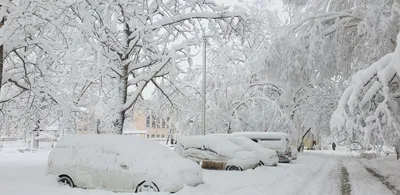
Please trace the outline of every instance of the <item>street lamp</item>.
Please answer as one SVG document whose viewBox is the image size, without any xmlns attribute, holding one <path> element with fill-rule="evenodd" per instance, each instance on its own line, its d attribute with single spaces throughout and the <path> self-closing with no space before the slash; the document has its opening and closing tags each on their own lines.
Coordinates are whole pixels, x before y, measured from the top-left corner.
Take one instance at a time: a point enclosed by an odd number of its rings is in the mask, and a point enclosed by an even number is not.
<svg viewBox="0 0 400 195">
<path fill-rule="evenodd" d="M 206 135 L 206 52 L 207 36 L 203 36 L 203 83 L 202 90 L 203 88 L 202 99 L 202 125 L 203 135 Z"/>
</svg>

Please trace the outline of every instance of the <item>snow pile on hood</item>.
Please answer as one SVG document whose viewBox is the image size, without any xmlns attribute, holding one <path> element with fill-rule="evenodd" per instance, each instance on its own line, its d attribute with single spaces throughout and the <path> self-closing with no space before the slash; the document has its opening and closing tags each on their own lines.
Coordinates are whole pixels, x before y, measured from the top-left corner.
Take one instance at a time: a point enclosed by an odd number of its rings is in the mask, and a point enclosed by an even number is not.
<svg viewBox="0 0 400 195">
<path fill-rule="evenodd" d="M 231 158 L 235 156 L 235 153 L 243 149 L 239 146 L 221 137 L 213 136 L 180 136 L 177 140 L 177 144 L 182 146 L 184 150 L 185 149 L 193 148 L 200 149 L 206 148 L 211 150 L 215 152 L 219 155 Z"/>
</svg>

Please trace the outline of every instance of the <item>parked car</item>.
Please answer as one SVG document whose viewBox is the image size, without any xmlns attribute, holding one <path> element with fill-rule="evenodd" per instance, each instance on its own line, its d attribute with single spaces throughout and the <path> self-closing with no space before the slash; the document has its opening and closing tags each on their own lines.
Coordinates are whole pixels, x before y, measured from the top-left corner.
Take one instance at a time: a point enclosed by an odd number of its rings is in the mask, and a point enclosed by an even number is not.
<svg viewBox="0 0 400 195">
<path fill-rule="evenodd" d="M 255 168 L 262 165 L 256 155 L 251 152 L 245 150 L 239 146 L 221 137 L 213 136 L 180 136 L 177 140 L 177 144 L 175 148 L 176 152 L 183 157 L 187 158 L 196 162 L 206 169 L 219 169 L 235 171 L 240 171 Z"/>
<path fill-rule="evenodd" d="M 288 134 L 280 132 L 236 132 L 231 134 L 233 134 L 233 135 L 246 137 L 262 145 L 266 148 L 268 148 L 276 151 L 279 158 L 279 162 L 282 163 L 290 163 L 291 161 L 291 145 Z"/>
<path fill-rule="evenodd" d="M 277 155 L 276 151 L 266 148 L 259 144 L 253 141 L 246 137 L 241 136 L 237 136 L 230 134 L 208 134 L 211 136 L 218 136 L 222 137 L 235 144 L 241 147 L 245 150 L 251 152 L 253 152 L 260 160 L 261 164 L 267 166 L 277 166 L 279 159 Z"/>
<path fill-rule="evenodd" d="M 173 151 L 162 145 L 136 136 L 128 135 L 69 135 L 64 137 L 57 143 L 55 148 L 49 154 L 46 174 L 58 176 L 58 182 L 74 187 L 86 188 L 90 189 L 97 188 L 110 190 L 118 192 L 166 191 L 167 192 L 176 192 L 183 188 L 185 185 L 196 186 L 203 183 L 203 173 L 201 167 L 197 164 L 187 159 L 181 157 Z"/>
</svg>

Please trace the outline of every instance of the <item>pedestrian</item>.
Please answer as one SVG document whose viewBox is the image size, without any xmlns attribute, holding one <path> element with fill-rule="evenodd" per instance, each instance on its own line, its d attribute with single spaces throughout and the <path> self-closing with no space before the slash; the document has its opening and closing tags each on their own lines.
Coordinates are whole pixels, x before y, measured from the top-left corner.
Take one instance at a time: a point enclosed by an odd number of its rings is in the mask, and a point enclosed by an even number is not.
<svg viewBox="0 0 400 195">
<path fill-rule="evenodd" d="M 332 148 L 335 152 L 336 146 L 335 142 L 334 141 L 332 144 Z"/>
</svg>

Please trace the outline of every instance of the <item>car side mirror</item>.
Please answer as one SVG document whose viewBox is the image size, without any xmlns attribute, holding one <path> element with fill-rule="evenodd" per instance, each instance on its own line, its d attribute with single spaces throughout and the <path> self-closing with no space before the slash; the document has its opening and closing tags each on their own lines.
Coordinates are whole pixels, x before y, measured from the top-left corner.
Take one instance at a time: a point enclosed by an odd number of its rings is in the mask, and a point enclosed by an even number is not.
<svg viewBox="0 0 400 195">
<path fill-rule="evenodd" d="M 122 169 L 129 170 L 129 166 L 122 164 L 120 166 Z"/>
</svg>

